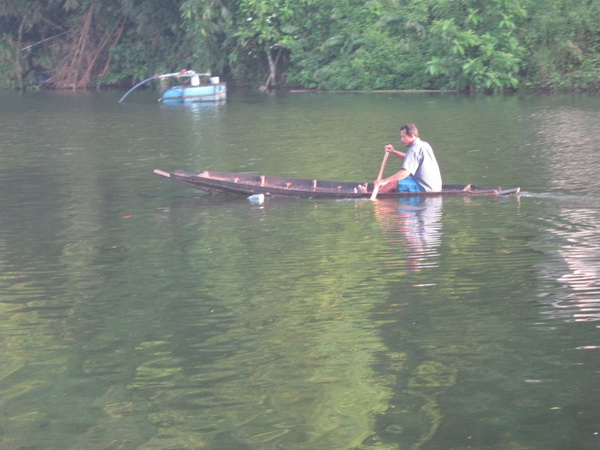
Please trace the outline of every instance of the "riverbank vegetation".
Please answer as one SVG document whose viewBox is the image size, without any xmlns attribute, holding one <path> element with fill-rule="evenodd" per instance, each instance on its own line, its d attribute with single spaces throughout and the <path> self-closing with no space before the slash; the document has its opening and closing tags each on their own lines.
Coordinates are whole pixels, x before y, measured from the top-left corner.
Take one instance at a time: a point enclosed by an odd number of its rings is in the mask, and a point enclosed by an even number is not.
<svg viewBox="0 0 600 450">
<path fill-rule="evenodd" d="M 596 19 L 600 14 L 600 3 L 595 0 L 104 0 L 0 0 L 0 88 L 24 90 L 42 86 L 59 89 L 83 89 L 107 87 L 127 87 L 156 73 L 172 72 L 185 68 L 213 72 L 231 83 L 267 87 L 293 86 L 298 88 L 331 90 L 454 89 L 464 92 L 502 92 L 520 90 L 570 90 L 600 92 L 600 30 Z"/>
</svg>

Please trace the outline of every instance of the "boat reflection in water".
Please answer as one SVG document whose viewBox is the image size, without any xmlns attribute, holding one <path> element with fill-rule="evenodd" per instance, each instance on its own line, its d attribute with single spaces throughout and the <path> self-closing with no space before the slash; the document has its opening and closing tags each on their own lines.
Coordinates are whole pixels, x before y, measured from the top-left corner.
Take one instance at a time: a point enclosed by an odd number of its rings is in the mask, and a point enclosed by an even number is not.
<svg viewBox="0 0 600 450">
<path fill-rule="evenodd" d="M 407 270 L 413 272 L 423 269 L 437 267 L 439 254 L 438 249 L 441 243 L 441 222 L 443 201 L 443 197 L 409 197 L 396 200 L 380 200 L 375 203 L 375 213 L 382 226 L 383 235 L 389 244 L 388 249 L 390 253 L 390 261 L 398 260 L 398 254 L 406 251 L 405 261 Z"/>
</svg>

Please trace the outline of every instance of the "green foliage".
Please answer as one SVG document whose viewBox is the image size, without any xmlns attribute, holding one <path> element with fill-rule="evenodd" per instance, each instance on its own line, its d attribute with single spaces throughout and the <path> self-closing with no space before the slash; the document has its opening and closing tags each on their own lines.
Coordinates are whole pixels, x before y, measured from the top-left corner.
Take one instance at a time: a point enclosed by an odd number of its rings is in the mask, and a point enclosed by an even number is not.
<svg viewBox="0 0 600 450">
<path fill-rule="evenodd" d="M 429 88 L 431 78 L 426 76 L 424 70 L 426 58 L 423 54 L 426 16 L 420 2 L 414 9 L 396 0 L 374 0 L 366 2 L 354 0 L 322 0 L 312 3 L 313 12 L 305 15 L 298 29 L 310 31 L 305 35 L 300 34 L 291 56 L 291 65 L 288 77 L 290 83 L 297 83 L 309 87 L 318 87 L 326 89 L 384 89 Z"/>
<path fill-rule="evenodd" d="M 97 86 L 129 85 L 153 74 L 186 68 L 217 73 L 226 80 L 248 83 L 284 84 L 327 89 L 394 89 L 451 88 L 471 92 L 497 92 L 525 88 L 600 90 L 600 37 L 596 19 L 600 14 L 600 3 L 596 0 L 164 0 L 104 0 L 101 5 L 95 0 L 0 0 L 0 89 L 21 89 L 34 87 L 36 76 L 61 74 L 67 80 L 70 72 L 85 71 L 85 82 Z M 85 19 L 92 5 L 94 9 L 92 26 L 86 26 Z M 89 56 L 74 64 L 82 47 Z M 108 33 L 118 24 L 123 27 L 123 32 Z M 89 44 L 78 48 L 84 37 Z"/>
<path fill-rule="evenodd" d="M 528 86 L 543 87 L 553 89 L 565 88 L 592 91 L 600 91 L 600 34 L 598 30 L 597 18 L 600 13 L 600 3 L 594 0 L 577 1 L 563 0 L 530 0 L 528 8 L 530 13 L 527 25 L 529 32 L 525 37 L 530 54 L 524 77 Z"/>
<path fill-rule="evenodd" d="M 146 0 L 142 2 L 133 0 L 120 0 L 113 6 L 118 15 L 126 18 L 128 25 L 126 31 L 118 43 L 109 49 L 109 54 L 111 69 L 98 80 L 99 84 L 106 85 L 114 85 L 124 80 L 139 81 L 155 73 L 169 72 L 187 67 L 195 68 L 192 47 L 185 32 L 181 27 L 180 0 Z"/>
<path fill-rule="evenodd" d="M 501 92 L 506 89 L 516 89 L 519 84 L 519 74 L 525 54 L 525 50 L 515 35 L 515 31 L 526 16 L 525 11 L 518 0 L 467 0 L 453 1 L 447 0 L 438 2 L 435 9 L 438 19 L 434 20 L 431 30 L 432 35 L 441 42 L 428 63 L 428 72 L 433 75 L 443 75 L 448 77 L 450 87 L 461 90 Z"/>
<path fill-rule="evenodd" d="M 0 35 L 0 89 L 16 89 L 20 88 L 20 71 L 18 53 L 19 50 L 8 34 Z"/>
<path fill-rule="evenodd" d="M 223 75 L 227 75 L 229 68 L 228 56 L 235 49 L 226 41 L 233 29 L 233 15 L 237 7 L 237 2 L 233 0 L 183 0 L 180 5 L 181 27 L 186 34 L 186 43 L 190 48 L 192 63 L 190 67 L 194 67 L 198 70 L 209 71 Z"/>
<path fill-rule="evenodd" d="M 353 36 L 345 41 L 337 42 L 340 48 L 339 57 L 333 59 L 327 64 L 315 71 L 314 77 L 319 86 L 326 89 L 346 89 L 361 90 L 384 89 L 410 89 L 415 87 L 424 88 L 430 87 L 423 83 L 423 69 L 425 62 L 424 58 L 411 57 L 411 47 L 383 33 L 375 31 Z"/>
</svg>

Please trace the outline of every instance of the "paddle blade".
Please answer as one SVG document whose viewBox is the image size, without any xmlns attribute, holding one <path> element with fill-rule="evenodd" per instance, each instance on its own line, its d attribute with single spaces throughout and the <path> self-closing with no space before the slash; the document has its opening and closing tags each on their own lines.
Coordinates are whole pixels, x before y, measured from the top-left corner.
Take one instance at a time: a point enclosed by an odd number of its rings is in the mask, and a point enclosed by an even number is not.
<svg viewBox="0 0 600 450">
<path fill-rule="evenodd" d="M 379 186 L 375 186 L 370 198 L 371 201 L 377 200 L 378 190 L 379 192 Z"/>
</svg>

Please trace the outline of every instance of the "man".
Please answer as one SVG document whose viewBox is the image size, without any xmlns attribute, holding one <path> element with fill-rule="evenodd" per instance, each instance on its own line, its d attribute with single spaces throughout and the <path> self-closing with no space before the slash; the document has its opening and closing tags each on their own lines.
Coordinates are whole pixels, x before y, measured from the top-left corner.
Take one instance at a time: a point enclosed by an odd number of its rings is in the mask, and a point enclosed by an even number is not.
<svg viewBox="0 0 600 450">
<path fill-rule="evenodd" d="M 381 180 L 375 181 L 375 186 L 379 185 L 379 192 L 383 193 L 392 191 L 397 189 L 401 192 L 437 192 L 442 190 L 442 182 L 439 167 L 432 149 L 428 143 L 420 139 L 417 127 L 413 124 L 406 124 L 401 127 L 401 140 L 403 145 L 408 149 L 406 153 L 397 151 L 392 145 L 385 145 L 385 151 L 393 154 L 403 161 L 402 168 L 395 174 L 387 178 Z"/>
</svg>

